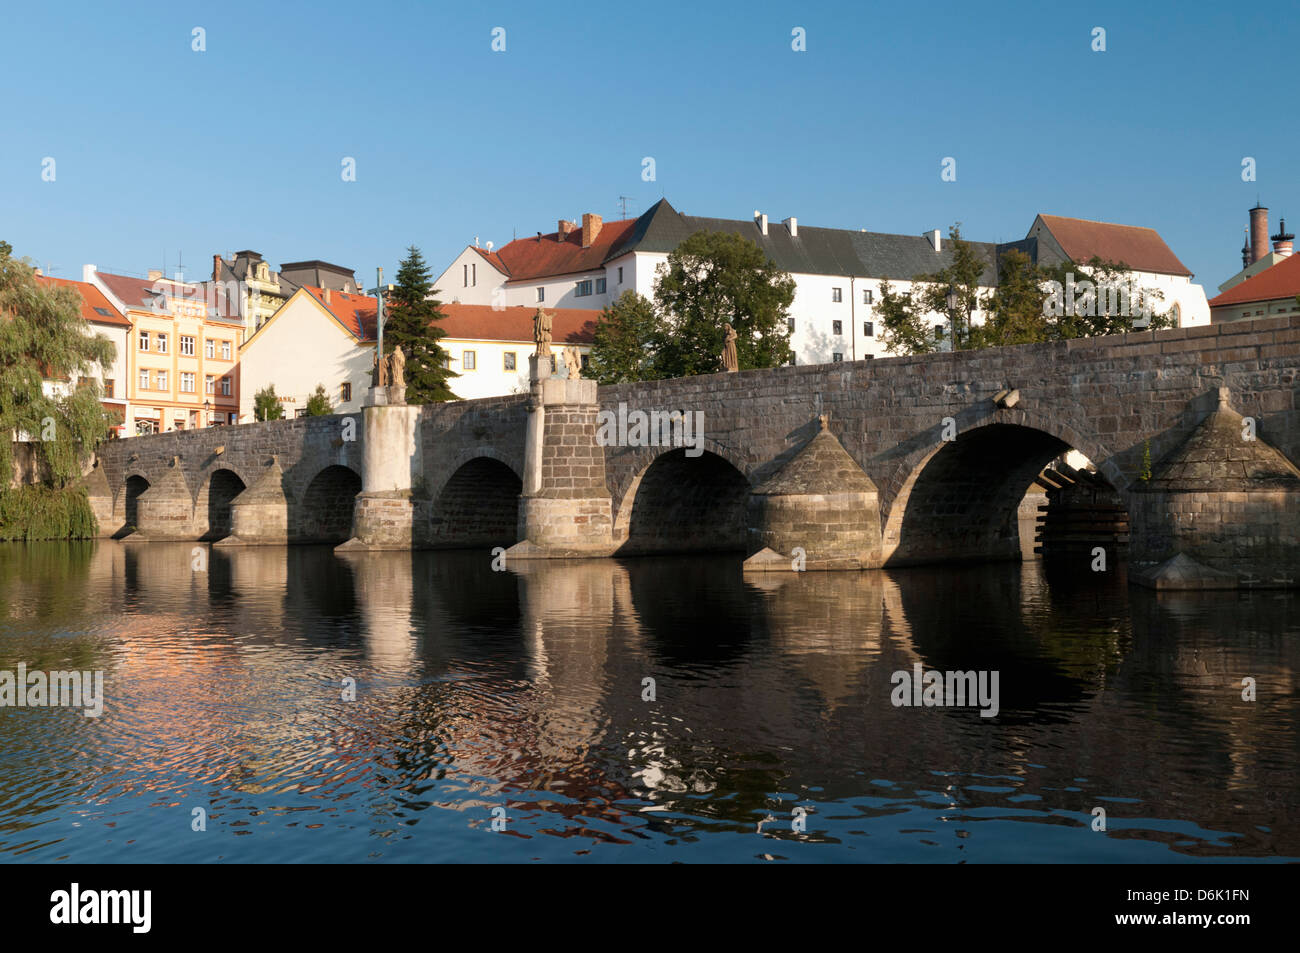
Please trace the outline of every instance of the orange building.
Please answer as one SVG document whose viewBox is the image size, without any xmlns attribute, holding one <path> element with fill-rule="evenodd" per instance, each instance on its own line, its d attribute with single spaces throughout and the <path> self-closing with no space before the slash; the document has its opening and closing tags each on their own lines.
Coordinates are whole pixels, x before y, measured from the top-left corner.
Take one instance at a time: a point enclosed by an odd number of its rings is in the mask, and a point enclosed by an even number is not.
<svg viewBox="0 0 1300 953">
<path fill-rule="evenodd" d="M 165 279 L 155 270 L 145 279 L 99 272 L 91 264 L 84 267 L 84 280 L 95 285 L 117 306 L 131 324 L 127 342 L 129 417 L 126 423 L 126 434 L 132 435 L 237 423 L 239 404 L 239 348 L 242 343 L 243 321 L 232 309 L 206 301 L 202 285 Z"/>
</svg>

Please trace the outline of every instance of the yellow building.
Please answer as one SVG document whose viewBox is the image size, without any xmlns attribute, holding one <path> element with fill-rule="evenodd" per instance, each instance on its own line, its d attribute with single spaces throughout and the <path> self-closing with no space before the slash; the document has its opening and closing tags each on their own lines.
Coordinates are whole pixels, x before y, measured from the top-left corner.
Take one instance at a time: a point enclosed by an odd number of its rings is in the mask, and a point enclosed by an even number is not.
<svg viewBox="0 0 1300 953">
<path fill-rule="evenodd" d="M 156 270 L 144 279 L 98 272 L 92 264 L 84 267 L 84 280 L 95 285 L 124 313 L 131 325 L 127 343 L 127 392 L 130 407 L 125 433 L 134 435 L 237 422 L 239 403 L 239 348 L 242 343 L 243 325 L 238 313 L 227 315 L 216 304 L 207 301 L 201 285 L 164 279 Z"/>
</svg>

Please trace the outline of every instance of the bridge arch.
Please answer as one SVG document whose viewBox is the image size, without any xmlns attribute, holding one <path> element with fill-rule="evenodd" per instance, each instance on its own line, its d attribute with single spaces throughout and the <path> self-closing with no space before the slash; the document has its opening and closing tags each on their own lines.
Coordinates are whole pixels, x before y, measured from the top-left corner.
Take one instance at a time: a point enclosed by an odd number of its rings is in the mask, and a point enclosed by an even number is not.
<svg viewBox="0 0 1300 953">
<path fill-rule="evenodd" d="M 139 524 L 138 502 L 143 493 L 149 489 L 152 483 L 144 474 L 138 471 L 132 471 L 126 477 L 119 495 L 120 505 L 118 509 L 119 525 L 117 531 L 113 534 L 114 538 L 121 538 L 135 532 Z"/>
<path fill-rule="evenodd" d="M 1034 426 L 1002 416 L 958 432 L 955 440 L 937 442 L 909 457 L 891 479 L 892 498 L 885 516 L 883 557 L 887 566 L 955 561 L 1021 558 L 1018 508 L 1037 477 L 1053 460 L 1070 450 L 1097 453 L 1099 448 L 1087 441 L 1066 439 L 1078 435 L 1065 425 Z M 1127 503 L 1127 486 L 1117 486 L 1107 471 L 1116 469 L 1108 457 L 1096 466 Z"/>
<path fill-rule="evenodd" d="M 618 555 L 745 550 L 747 534 L 746 507 L 751 487 L 750 480 L 736 462 L 710 448 L 691 458 L 684 447 L 645 454 L 651 458 L 639 468 L 622 495 L 614 526 L 615 540 L 620 543 Z"/>
<path fill-rule="evenodd" d="M 247 488 L 247 481 L 232 467 L 222 466 L 211 470 L 201 486 L 195 500 L 195 525 L 200 531 L 200 540 L 216 541 L 230 535 L 233 530 L 233 516 L 231 506 L 235 498 Z"/>
<path fill-rule="evenodd" d="M 352 468 L 339 464 L 332 464 L 323 468 L 307 483 L 297 507 L 296 518 L 290 519 L 291 537 L 298 542 L 341 543 L 351 538 L 355 498 L 362 488 L 361 476 Z"/>
<path fill-rule="evenodd" d="M 430 511 L 430 544 L 439 548 L 509 547 L 518 541 L 518 511 L 523 479 L 503 455 L 487 448 L 460 454 L 440 488 L 433 494 Z"/>
</svg>

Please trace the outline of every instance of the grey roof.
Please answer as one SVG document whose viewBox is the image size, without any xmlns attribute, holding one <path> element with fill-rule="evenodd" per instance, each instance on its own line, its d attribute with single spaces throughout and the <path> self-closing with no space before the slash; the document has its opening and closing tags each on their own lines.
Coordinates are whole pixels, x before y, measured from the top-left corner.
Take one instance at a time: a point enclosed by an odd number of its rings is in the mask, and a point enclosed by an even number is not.
<svg viewBox="0 0 1300 953">
<path fill-rule="evenodd" d="M 755 242 L 783 272 L 905 280 L 931 273 L 952 264 L 952 244 L 944 234 L 938 254 L 926 237 L 807 226 L 800 224 L 794 237 L 781 222 L 769 221 L 768 234 L 764 236 L 757 222 L 682 215 L 664 198 L 640 216 L 623 239 L 610 250 L 607 261 L 632 251 L 669 253 L 691 235 L 701 230 L 730 232 Z M 971 242 L 988 263 L 981 281 L 987 285 L 995 284 L 997 259 L 1002 246 L 983 242 Z"/>
</svg>

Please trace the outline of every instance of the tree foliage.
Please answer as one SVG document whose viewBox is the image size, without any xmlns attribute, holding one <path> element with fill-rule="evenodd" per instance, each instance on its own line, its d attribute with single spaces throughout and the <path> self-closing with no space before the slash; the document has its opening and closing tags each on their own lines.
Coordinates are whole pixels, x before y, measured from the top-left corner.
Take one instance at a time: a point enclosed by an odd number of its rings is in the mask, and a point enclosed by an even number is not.
<svg viewBox="0 0 1300 953">
<path fill-rule="evenodd" d="M 306 416 L 325 416 L 333 413 L 331 402 L 323 384 L 318 384 L 316 390 L 309 398 L 306 404 L 305 410 Z"/>
<path fill-rule="evenodd" d="M 12 438 L 22 436 L 34 442 L 52 488 L 63 488 L 80 477 L 82 464 L 118 423 L 103 407 L 99 383 L 88 376 L 95 367 L 111 367 L 116 355 L 113 344 L 105 335 L 92 333 L 91 325 L 82 317 L 80 295 L 72 288 L 39 282 L 30 261 L 13 258 L 11 245 L 0 241 L 0 474 L 0 487 L 7 491 L 13 469 Z M 75 382 L 71 388 L 52 388 L 48 395 L 43 384 L 45 380 Z"/>
<path fill-rule="evenodd" d="M 930 325 L 923 317 L 925 309 L 919 308 L 912 291 L 895 291 L 888 280 L 882 280 L 878 302 L 875 310 L 881 330 L 880 337 L 888 354 L 922 354 L 934 352 L 939 346 L 930 331 Z"/>
<path fill-rule="evenodd" d="M 257 421 L 281 420 L 284 415 L 283 408 L 278 399 L 273 384 L 268 384 L 254 394 L 254 416 Z"/>
<path fill-rule="evenodd" d="M 452 391 L 449 381 L 459 375 L 448 368 L 448 353 L 439 345 L 446 332 L 436 323 L 445 316 L 436 297 L 438 292 L 432 288 L 431 272 L 417 246 L 409 246 L 406 258 L 400 263 L 394 288 L 385 296 L 385 356 L 399 346 L 405 355 L 406 400 L 408 404 L 425 404 L 459 399 Z"/>
<path fill-rule="evenodd" d="M 654 373 L 656 343 L 661 331 L 661 323 L 653 303 L 633 290 L 629 290 L 602 311 L 595 328 L 587 373 L 601 384 L 610 384 L 651 379 Z"/>
</svg>

